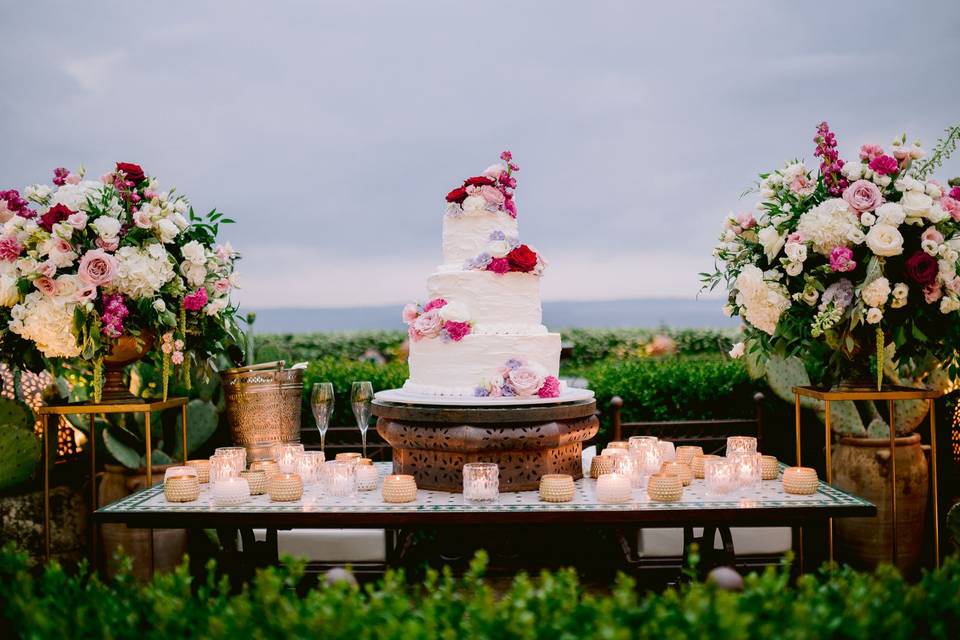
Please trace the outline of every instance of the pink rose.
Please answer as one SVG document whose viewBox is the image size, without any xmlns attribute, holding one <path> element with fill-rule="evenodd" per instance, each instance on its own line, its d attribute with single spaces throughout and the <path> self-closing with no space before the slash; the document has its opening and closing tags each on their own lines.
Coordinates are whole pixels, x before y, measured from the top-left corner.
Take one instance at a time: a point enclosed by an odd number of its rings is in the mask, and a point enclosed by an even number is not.
<svg viewBox="0 0 960 640">
<path fill-rule="evenodd" d="M 950 196 L 943 196 L 940 201 L 941 207 L 945 211 L 950 214 L 954 221 L 960 221 L 960 200 L 954 198 Z"/>
<path fill-rule="evenodd" d="M 57 285 L 55 281 L 49 277 L 45 276 L 42 276 L 34 280 L 33 284 L 39 291 L 49 296 L 54 296 L 57 291 Z"/>
<path fill-rule="evenodd" d="M 804 243 L 804 239 L 801 233 L 797 231 L 789 234 L 787 238 L 786 243 L 791 243 L 800 244 Z"/>
<path fill-rule="evenodd" d="M 403 307 L 402 314 L 402 319 L 405 324 L 409 325 L 414 322 L 419 314 L 419 310 L 417 305 L 413 303 L 409 303 Z"/>
<path fill-rule="evenodd" d="M 106 240 L 98 237 L 95 242 L 96 246 L 105 251 L 111 252 L 116 251 L 119 245 L 119 238 L 115 238 L 110 240 Z"/>
<path fill-rule="evenodd" d="M 69 226 L 76 230 L 81 230 L 85 228 L 88 220 L 88 215 L 83 211 L 69 215 L 66 221 Z"/>
<path fill-rule="evenodd" d="M 97 291 L 96 287 L 88 287 L 86 288 L 82 288 L 77 291 L 74 296 L 75 300 L 80 303 L 83 303 L 95 300 L 96 299 Z"/>
<path fill-rule="evenodd" d="M 95 286 L 102 286 L 110 283 L 114 278 L 116 274 L 118 264 L 116 258 L 101 249 L 91 250 L 84 254 L 80 261 L 78 269 L 78 274 L 80 278 L 84 283 Z"/>
<path fill-rule="evenodd" d="M 214 291 L 219 295 L 223 295 L 229 292 L 230 288 L 230 284 L 229 280 L 225 278 L 221 278 L 214 283 Z"/>
<path fill-rule="evenodd" d="M 57 267 L 54 263 L 49 260 L 47 260 L 37 266 L 36 272 L 41 275 L 52 278 L 56 274 Z"/>
<path fill-rule="evenodd" d="M 744 212 L 737 214 L 736 219 L 737 223 L 740 228 L 744 230 L 749 229 L 753 227 L 757 224 L 755 219 L 752 213 L 748 212 Z"/>
<path fill-rule="evenodd" d="M 924 287 L 924 294 L 925 300 L 929 305 L 939 300 L 942 296 L 942 288 L 941 283 L 938 282 Z"/>
<path fill-rule="evenodd" d="M 467 322 L 455 322 L 447 321 L 443 326 L 443 330 L 451 340 L 458 342 L 471 333 L 471 325 Z"/>
<path fill-rule="evenodd" d="M 414 323 L 410 323 L 408 326 L 408 335 L 409 339 L 413 342 L 417 342 L 423 338 L 422 334 L 419 333 L 416 329 Z"/>
<path fill-rule="evenodd" d="M 548 376 L 544 379 L 544 383 L 538 392 L 538 396 L 542 398 L 555 398 L 560 396 L 560 384 L 558 379 L 553 376 Z"/>
<path fill-rule="evenodd" d="M 930 226 L 923 232 L 921 236 L 921 240 L 929 240 L 935 242 L 938 246 L 944 242 L 944 238 L 942 234 L 934 227 Z"/>
<path fill-rule="evenodd" d="M 434 337 L 439 335 L 443 324 L 437 309 L 430 309 L 422 314 L 414 321 L 413 325 L 417 332 L 426 337 Z"/>
<path fill-rule="evenodd" d="M 829 260 L 831 269 L 836 272 L 848 272 L 854 270 L 857 264 L 853 259 L 853 251 L 847 247 L 835 247 L 831 252 Z"/>
<path fill-rule="evenodd" d="M 510 386 L 516 395 L 522 397 L 529 397 L 538 393 L 539 389 L 543 386 L 545 378 L 535 367 L 529 366 L 520 366 L 509 371 L 507 379 Z"/>
<path fill-rule="evenodd" d="M 859 154 L 861 161 L 868 162 L 879 156 L 883 155 L 884 151 L 880 145 L 872 144 L 866 144 L 861 146 Z"/>
<path fill-rule="evenodd" d="M 493 179 L 499 178 L 499 175 L 505 171 L 505 167 L 501 164 L 493 164 L 483 171 L 481 175 Z"/>
<path fill-rule="evenodd" d="M 485 186 L 480 187 L 480 194 L 487 203 L 498 206 L 498 207 L 504 203 L 505 197 L 501 191 L 491 186 Z"/>
<path fill-rule="evenodd" d="M 446 306 L 447 302 L 444 298 L 436 298 L 429 301 L 424 307 L 424 312 L 426 312 Z"/>
<path fill-rule="evenodd" d="M 0 260 L 11 262 L 17 260 L 24 247 L 19 242 L 16 237 L 10 236 L 6 236 L 1 238 L 0 239 Z"/>
<path fill-rule="evenodd" d="M 871 211 L 880 205 L 883 199 L 880 190 L 874 183 L 864 180 L 857 180 L 849 186 L 843 192 L 842 197 L 852 209 L 859 213 Z"/>
</svg>

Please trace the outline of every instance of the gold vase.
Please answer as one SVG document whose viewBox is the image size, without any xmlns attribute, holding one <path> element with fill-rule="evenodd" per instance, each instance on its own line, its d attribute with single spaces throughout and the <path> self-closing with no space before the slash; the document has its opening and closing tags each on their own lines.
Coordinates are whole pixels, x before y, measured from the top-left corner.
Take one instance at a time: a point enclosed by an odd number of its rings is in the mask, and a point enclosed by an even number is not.
<svg viewBox="0 0 960 640">
<path fill-rule="evenodd" d="M 142 332 L 139 337 L 124 335 L 118 338 L 109 354 L 103 357 L 104 377 L 100 404 L 114 404 L 137 403 L 142 400 L 130 392 L 128 386 L 124 381 L 124 368 L 138 361 L 146 355 L 152 347 L 154 342 L 154 335 L 149 332 Z"/>
</svg>

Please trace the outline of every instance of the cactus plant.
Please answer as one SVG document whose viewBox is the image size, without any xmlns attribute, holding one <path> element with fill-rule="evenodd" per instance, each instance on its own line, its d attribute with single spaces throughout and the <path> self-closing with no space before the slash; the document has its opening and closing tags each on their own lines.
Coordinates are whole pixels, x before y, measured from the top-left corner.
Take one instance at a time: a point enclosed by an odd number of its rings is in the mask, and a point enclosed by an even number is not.
<svg viewBox="0 0 960 640">
<path fill-rule="evenodd" d="M 36 464 L 40 457 L 40 443 L 32 431 L 23 429 L 20 425 L 10 424 L 0 424 L 0 490 L 10 488 L 28 480 L 32 477 Z"/>
<path fill-rule="evenodd" d="M 0 398 L 0 424 L 16 426 L 32 432 L 35 421 L 34 415 L 28 406 L 21 402 L 13 399 L 5 398 Z"/>
</svg>

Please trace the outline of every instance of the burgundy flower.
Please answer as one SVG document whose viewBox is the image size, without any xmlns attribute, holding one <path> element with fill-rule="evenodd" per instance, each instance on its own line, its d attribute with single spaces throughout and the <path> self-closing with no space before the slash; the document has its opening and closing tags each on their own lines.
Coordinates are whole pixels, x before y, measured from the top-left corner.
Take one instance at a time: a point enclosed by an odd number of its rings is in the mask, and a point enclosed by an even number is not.
<svg viewBox="0 0 960 640">
<path fill-rule="evenodd" d="M 951 189 L 949 193 L 950 197 L 956 200 L 960 200 L 960 186 L 956 186 Z"/>
<path fill-rule="evenodd" d="M 884 175 L 891 175 L 897 173 L 899 170 L 899 166 L 896 159 L 888 155 L 880 155 L 871 160 L 869 164 L 870 169 L 879 174 Z"/>
<path fill-rule="evenodd" d="M 922 286 L 932 285 L 936 280 L 938 273 L 938 265 L 937 260 L 923 251 L 917 251 L 907 259 L 905 266 L 908 276 L 915 282 Z"/>
<path fill-rule="evenodd" d="M 134 186 L 138 185 L 146 179 L 144 171 L 140 165 L 132 163 L 120 162 L 116 162 L 116 171 L 122 171 L 125 175 L 127 180 L 133 183 Z"/>
<path fill-rule="evenodd" d="M 505 198 L 504 206 L 505 210 L 514 218 L 516 218 L 517 214 L 516 206 L 514 200 L 510 197 Z"/>
<path fill-rule="evenodd" d="M 522 272 L 528 272 L 532 271 L 536 268 L 538 260 L 537 254 L 525 244 L 521 244 L 509 252 L 506 257 L 510 264 L 512 270 Z"/>
<path fill-rule="evenodd" d="M 36 213 L 28 208 L 28 202 L 22 198 L 17 190 L 12 189 L 8 190 L 0 191 L 0 201 L 4 201 L 6 210 L 25 218 L 33 218 Z M 0 216 L 0 221 L 6 222 L 6 219 Z"/>
<path fill-rule="evenodd" d="M 446 197 L 446 202 L 451 202 L 462 203 L 467 196 L 468 195 L 465 188 L 461 187 L 458 187 L 449 192 Z"/>
<path fill-rule="evenodd" d="M 500 274 L 506 273 L 510 271 L 510 264 L 508 258 L 492 258 L 486 268 L 489 271 Z"/>
<path fill-rule="evenodd" d="M 464 187 L 471 186 L 485 186 L 483 185 L 491 186 L 495 184 L 494 180 L 488 177 L 484 176 L 475 176 L 468 179 L 464 181 Z"/>
<path fill-rule="evenodd" d="M 54 169 L 54 174 L 53 183 L 58 186 L 62 186 L 66 183 L 66 179 L 69 177 L 70 173 L 69 169 L 63 167 L 59 167 Z"/>
<path fill-rule="evenodd" d="M 40 217 L 39 226 L 48 232 L 52 232 L 53 225 L 64 221 L 75 212 L 62 204 L 58 203 L 52 207 Z"/>
</svg>

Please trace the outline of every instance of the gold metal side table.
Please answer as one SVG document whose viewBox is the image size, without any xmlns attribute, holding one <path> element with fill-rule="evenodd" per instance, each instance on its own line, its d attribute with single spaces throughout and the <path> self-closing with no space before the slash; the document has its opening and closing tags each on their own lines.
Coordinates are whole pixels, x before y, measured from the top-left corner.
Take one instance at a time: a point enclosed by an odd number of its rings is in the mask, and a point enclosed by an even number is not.
<svg viewBox="0 0 960 640">
<path fill-rule="evenodd" d="M 793 387 L 795 398 L 796 441 L 797 466 L 801 465 L 801 421 L 800 400 L 802 396 L 824 401 L 825 448 L 826 481 L 832 484 L 832 437 L 830 415 L 831 401 L 853 401 L 878 400 L 887 402 L 890 428 L 890 489 L 892 520 L 891 562 L 896 567 L 898 558 L 897 539 L 897 527 L 896 460 L 895 449 L 896 433 L 894 425 L 894 402 L 900 400 L 927 400 L 931 442 L 931 468 L 935 567 L 940 567 L 937 456 L 937 444 L 934 400 L 942 395 L 939 391 L 901 386 L 884 386 L 879 391 L 874 388 L 858 387 L 825 389 L 808 386 Z M 834 560 L 833 523 L 832 517 L 828 522 L 828 541 L 830 562 Z"/>
<path fill-rule="evenodd" d="M 57 405 L 46 405 L 39 407 L 37 411 L 42 425 L 42 459 L 44 479 L 43 489 L 44 495 L 44 539 L 45 559 L 49 562 L 51 541 L 50 522 L 50 471 L 49 438 L 51 417 L 55 417 L 59 422 L 59 416 L 70 415 L 89 415 L 90 432 L 89 443 L 90 451 L 91 503 L 92 511 L 96 511 L 98 505 L 96 475 L 96 444 L 95 419 L 96 415 L 126 413 L 144 413 L 146 449 L 146 465 L 147 487 L 153 486 L 152 459 L 151 413 L 180 407 L 181 419 L 181 437 L 184 465 L 187 460 L 187 407 L 188 398 L 170 398 L 166 400 L 147 400 L 118 403 L 80 403 Z M 91 539 L 91 554 L 95 567 L 97 545 L 96 526 L 92 524 Z"/>
</svg>

